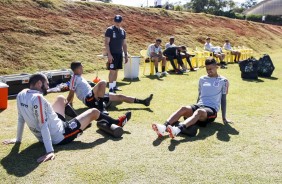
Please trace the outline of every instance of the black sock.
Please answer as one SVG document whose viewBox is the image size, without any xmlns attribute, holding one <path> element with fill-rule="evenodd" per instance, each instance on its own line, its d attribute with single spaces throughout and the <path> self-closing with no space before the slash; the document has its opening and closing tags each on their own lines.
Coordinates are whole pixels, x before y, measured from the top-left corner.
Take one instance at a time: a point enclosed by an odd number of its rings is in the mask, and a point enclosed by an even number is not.
<svg viewBox="0 0 282 184">
<path fill-rule="evenodd" d="M 184 124 L 180 124 L 179 126 L 178 124 L 178 127 L 182 132 L 185 127 L 185 125 Z"/>
<path fill-rule="evenodd" d="M 109 126 L 113 124 L 118 124 L 119 122 L 119 120 L 114 119 L 109 116 L 102 113 L 100 113 L 100 115 L 98 119 L 95 121 L 100 122 L 104 122 L 108 124 Z"/>
<path fill-rule="evenodd" d="M 155 72 L 158 73 L 158 67 L 155 67 Z"/>
<path fill-rule="evenodd" d="M 70 104 L 67 104 L 65 107 L 65 114 L 70 117 L 74 118 L 78 115 L 77 114 Z"/>
<path fill-rule="evenodd" d="M 165 66 L 162 66 L 162 72 L 165 72 Z"/>
<path fill-rule="evenodd" d="M 167 121 L 163 124 L 167 127 L 167 126 L 171 124 Z"/>
<path fill-rule="evenodd" d="M 98 109 L 99 111 L 103 111 L 104 110 L 104 106 L 103 101 L 104 103 L 104 98 L 98 97 Z"/>
<path fill-rule="evenodd" d="M 145 104 L 145 100 L 143 100 L 135 98 L 134 101 L 134 103 L 143 104 Z"/>
</svg>

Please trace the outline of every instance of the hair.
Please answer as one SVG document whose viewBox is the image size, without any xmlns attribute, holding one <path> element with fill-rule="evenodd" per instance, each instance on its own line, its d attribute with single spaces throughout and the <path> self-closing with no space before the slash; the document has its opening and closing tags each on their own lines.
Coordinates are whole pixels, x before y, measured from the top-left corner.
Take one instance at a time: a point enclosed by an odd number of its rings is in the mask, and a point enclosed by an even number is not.
<svg viewBox="0 0 282 184">
<path fill-rule="evenodd" d="M 206 40 L 210 40 L 210 37 L 207 37 Z"/>
<path fill-rule="evenodd" d="M 75 61 L 71 63 L 71 70 L 73 71 L 79 67 L 82 66 L 81 62 L 77 61 Z"/>
<path fill-rule="evenodd" d="M 209 65 L 216 65 L 217 64 L 215 59 L 211 57 L 210 57 L 205 60 L 205 64 L 206 66 Z"/>
<path fill-rule="evenodd" d="M 176 39 L 172 36 L 168 39 L 172 40 Z"/>
<path fill-rule="evenodd" d="M 225 39 L 225 42 L 229 42 L 229 40 L 227 39 Z"/>
<path fill-rule="evenodd" d="M 186 47 L 182 45 L 183 46 L 179 46 L 184 50 L 186 50 Z"/>
<path fill-rule="evenodd" d="M 162 41 L 159 37 L 158 39 L 157 37 L 156 42 L 162 42 Z"/>
<path fill-rule="evenodd" d="M 29 85 L 33 85 L 32 86 L 34 85 L 39 81 L 45 82 L 46 80 L 46 76 L 45 75 L 41 73 L 36 73 L 38 74 L 34 74 L 30 77 L 29 81 Z"/>
</svg>

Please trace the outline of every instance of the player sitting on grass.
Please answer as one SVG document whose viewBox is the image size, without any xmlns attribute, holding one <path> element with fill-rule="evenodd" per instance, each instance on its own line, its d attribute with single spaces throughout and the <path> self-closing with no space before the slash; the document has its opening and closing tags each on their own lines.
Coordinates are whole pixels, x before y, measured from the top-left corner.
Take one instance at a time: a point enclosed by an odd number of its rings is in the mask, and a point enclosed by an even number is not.
<svg viewBox="0 0 282 184">
<path fill-rule="evenodd" d="M 117 119 L 114 119 L 102 113 L 95 108 L 87 110 L 73 119 L 67 122 L 65 119 L 65 108 L 67 104 L 67 100 L 62 96 L 58 96 L 52 107 L 48 101 L 42 96 L 47 94 L 47 90 L 49 87 L 48 81 L 45 75 L 41 74 L 33 74 L 30 79 L 30 89 L 25 89 L 19 93 L 17 97 L 18 119 L 17 135 L 16 139 L 12 139 L 3 141 L 3 144 L 10 144 L 21 143 L 25 121 L 31 131 L 40 142 L 43 142 L 47 153 L 36 160 L 39 162 L 43 162 L 55 159 L 53 144 L 58 145 L 66 144 L 71 142 L 81 134 L 82 134 L 84 129 L 94 120 L 107 123 L 110 127 L 113 123 L 122 127 L 131 117 L 131 112 L 128 112 Z"/>
<path fill-rule="evenodd" d="M 70 84 L 70 89 L 69 94 L 67 98 L 68 102 L 72 103 L 74 96 L 75 93 L 77 97 L 77 98 L 82 101 L 85 105 L 91 108 L 95 108 L 99 109 L 102 113 L 108 114 L 108 113 L 105 109 L 103 104 L 105 99 L 103 98 L 109 98 L 108 101 L 113 101 L 131 103 L 137 103 L 142 104 L 146 106 L 149 106 L 151 101 L 153 97 L 153 93 L 148 97 L 145 99 L 138 99 L 136 98 L 123 95 L 120 94 L 110 93 L 105 96 L 105 92 L 107 83 L 103 80 L 99 82 L 95 85 L 93 89 L 91 87 L 86 80 L 82 77 L 83 71 L 83 67 L 81 63 L 82 62 L 72 62 L 71 64 L 71 68 L 74 73 L 74 74 L 71 79 Z"/>
<path fill-rule="evenodd" d="M 153 124 L 152 126 L 153 130 L 157 133 L 159 137 L 162 137 L 166 131 L 167 131 L 172 139 L 179 134 L 184 128 L 187 128 L 197 123 L 205 127 L 207 124 L 213 122 L 216 118 L 221 104 L 222 115 L 223 123 L 229 123 L 230 121 L 226 119 L 226 96 L 228 92 L 228 81 L 225 77 L 221 76 L 217 73 L 217 64 L 214 58 L 208 58 L 205 62 L 206 67 L 207 75 L 201 77 L 199 81 L 199 93 L 198 100 L 197 104 L 193 105 L 187 106 L 182 107 L 171 115 L 164 124 Z M 185 120 L 177 126 L 172 126 L 184 115 Z"/>
</svg>

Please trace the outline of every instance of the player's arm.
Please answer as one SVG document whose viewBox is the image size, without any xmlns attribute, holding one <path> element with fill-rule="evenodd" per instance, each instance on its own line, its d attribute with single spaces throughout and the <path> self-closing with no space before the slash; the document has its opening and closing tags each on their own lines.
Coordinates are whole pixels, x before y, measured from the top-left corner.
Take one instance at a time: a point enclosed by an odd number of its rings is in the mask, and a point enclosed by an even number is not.
<svg viewBox="0 0 282 184">
<path fill-rule="evenodd" d="M 67 101 L 70 105 L 71 104 L 73 103 L 74 95 L 75 94 L 74 90 L 70 90 L 68 95 L 67 97 Z"/>
<path fill-rule="evenodd" d="M 17 101 L 18 117 L 17 132 L 16 138 L 12 139 L 8 139 L 3 141 L 2 143 L 6 145 L 10 144 L 21 143 L 24 127 L 25 122 L 23 117 L 21 113 L 20 112 L 20 104 L 18 99 Z"/>
<path fill-rule="evenodd" d="M 109 45 L 110 41 L 110 37 L 105 37 L 105 46 L 107 53 L 108 58 L 108 62 L 112 63 L 113 58 L 110 51 L 110 46 Z"/>
<path fill-rule="evenodd" d="M 46 149 L 46 154 L 37 159 L 37 162 L 41 163 L 49 160 L 53 160 L 55 157 L 54 151 L 51 138 L 50 131 L 48 125 L 48 118 L 47 114 L 44 113 L 48 112 L 48 109 L 46 109 L 50 106 L 46 100 L 40 95 L 39 95 L 35 101 L 33 106 L 34 110 L 33 108 L 34 115 L 40 128 L 40 130 L 42 137 L 45 149 Z"/>
<path fill-rule="evenodd" d="M 125 58 L 125 63 L 129 62 L 128 61 L 128 57 L 127 52 L 128 54 L 127 47 L 127 43 L 125 38 L 123 41 L 123 45 L 122 45 Z"/>
</svg>

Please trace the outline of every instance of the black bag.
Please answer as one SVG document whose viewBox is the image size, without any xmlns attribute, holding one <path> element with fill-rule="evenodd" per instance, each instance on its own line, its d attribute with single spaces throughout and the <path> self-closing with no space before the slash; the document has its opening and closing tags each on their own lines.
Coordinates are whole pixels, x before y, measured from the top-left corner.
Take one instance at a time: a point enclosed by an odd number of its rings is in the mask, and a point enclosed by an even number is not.
<svg viewBox="0 0 282 184">
<path fill-rule="evenodd" d="M 263 57 L 260 58 L 258 62 L 258 76 L 263 77 L 271 77 L 272 74 L 275 68 L 269 55 L 265 54 L 264 53 Z"/>
<path fill-rule="evenodd" d="M 258 72 L 257 74 L 258 66 L 258 61 L 254 58 L 249 58 L 247 59 L 240 62 L 239 61 L 239 65 L 241 73 L 241 77 L 244 79 L 258 79 Z"/>
</svg>

